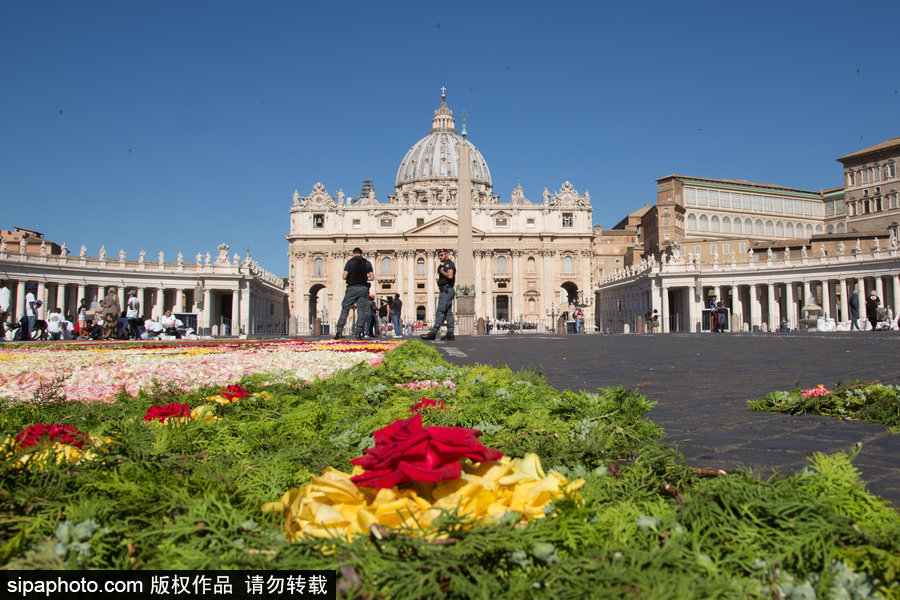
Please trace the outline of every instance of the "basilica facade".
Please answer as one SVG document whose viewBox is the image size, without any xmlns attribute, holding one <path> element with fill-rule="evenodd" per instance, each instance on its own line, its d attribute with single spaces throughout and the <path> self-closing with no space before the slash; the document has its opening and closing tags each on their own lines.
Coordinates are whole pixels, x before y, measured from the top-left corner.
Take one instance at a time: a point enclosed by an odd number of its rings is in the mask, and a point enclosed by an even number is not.
<svg viewBox="0 0 900 600">
<path fill-rule="evenodd" d="M 457 296 L 474 296 L 474 317 L 506 322 L 528 323 L 541 330 L 554 328 L 555 317 L 592 297 L 592 210 L 588 190 L 583 195 L 567 180 L 554 193 L 545 188 L 540 200 L 530 201 L 519 184 L 503 202 L 495 193 L 487 161 L 466 137 L 465 126 L 458 132 L 453 115 L 442 93 L 440 106 L 434 112 L 430 131 L 406 152 L 399 164 L 393 192 L 384 202 L 376 198 L 374 190 L 365 186 L 359 198 L 347 198 L 340 189 L 333 196 L 322 183 L 317 183 L 306 197 L 295 191 L 290 211 L 289 266 L 291 319 L 297 333 L 308 334 L 317 318 L 323 323 L 336 322 L 345 286 L 341 274 L 353 247 L 360 247 L 374 266 L 373 297 L 401 296 L 404 322 L 427 322 L 433 319 L 438 291 L 435 279 L 438 251 L 446 247 L 458 266 Z M 457 256 L 464 239 L 471 242 L 471 252 L 464 250 Z"/>
</svg>

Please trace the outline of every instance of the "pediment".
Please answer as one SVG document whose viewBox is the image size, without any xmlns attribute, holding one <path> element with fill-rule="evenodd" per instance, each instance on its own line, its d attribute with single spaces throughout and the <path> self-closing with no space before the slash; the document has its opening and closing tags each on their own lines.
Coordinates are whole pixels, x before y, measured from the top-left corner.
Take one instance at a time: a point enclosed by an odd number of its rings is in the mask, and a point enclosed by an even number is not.
<svg viewBox="0 0 900 600">
<path fill-rule="evenodd" d="M 450 217 L 442 216 L 425 223 L 410 230 L 405 234 L 408 236 L 424 237 L 437 236 L 450 236 L 457 237 L 459 234 L 459 224 L 457 220 Z M 485 235 L 483 231 L 473 227 L 472 232 L 473 236 L 478 236 Z"/>
</svg>

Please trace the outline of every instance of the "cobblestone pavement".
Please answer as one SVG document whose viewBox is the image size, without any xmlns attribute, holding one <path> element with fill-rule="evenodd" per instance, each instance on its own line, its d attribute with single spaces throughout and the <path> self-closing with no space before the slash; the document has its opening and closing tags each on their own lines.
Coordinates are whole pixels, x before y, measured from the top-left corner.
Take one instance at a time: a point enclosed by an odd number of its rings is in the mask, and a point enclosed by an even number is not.
<svg viewBox="0 0 900 600">
<path fill-rule="evenodd" d="M 891 332 L 835 333 L 748 334 L 576 335 L 528 335 L 459 336 L 455 342 L 433 342 L 452 364 L 507 365 L 515 370 L 537 368 L 544 372 L 549 384 L 559 389 L 590 390 L 610 386 L 634 387 L 656 404 L 648 417 L 666 430 L 668 443 L 679 450 L 692 466 L 732 470 L 745 467 L 765 475 L 773 472 L 792 473 L 802 469 L 815 452 L 851 451 L 859 442 L 863 445 L 855 463 L 870 491 L 900 507 L 900 434 L 891 435 L 880 424 L 843 421 L 836 418 L 809 415 L 794 416 L 748 410 L 745 402 L 776 390 L 788 390 L 799 384 L 812 387 L 856 380 L 900 384 L 900 335 Z"/>
</svg>

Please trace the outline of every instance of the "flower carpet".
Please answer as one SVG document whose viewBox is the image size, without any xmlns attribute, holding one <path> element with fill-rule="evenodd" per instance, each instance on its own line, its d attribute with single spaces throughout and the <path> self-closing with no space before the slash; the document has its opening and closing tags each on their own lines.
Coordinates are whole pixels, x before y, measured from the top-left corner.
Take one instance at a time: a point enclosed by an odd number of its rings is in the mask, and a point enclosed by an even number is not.
<svg viewBox="0 0 900 600">
<path fill-rule="evenodd" d="M 605 597 L 680 598 L 900 598 L 900 514 L 864 489 L 850 454 L 816 455 L 802 473 L 761 479 L 749 472 L 727 473 L 696 470 L 664 443 L 664 431 L 645 418 L 652 404 L 634 390 L 561 391 L 548 386 L 540 372 L 447 363 L 434 348 L 418 342 L 376 344 L 287 341 L 278 342 L 21 346 L 2 349 L 2 392 L 0 396 L 0 569 L 326 569 L 336 572 L 339 598 L 572 598 Z M 834 394 L 825 390 L 803 399 L 820 401 Z"/>
<path fill-rule="evenodd" d="M 301 340 L 285 340 L 274 342 L 198 342 L 176 344 L 160 343 L 138 344 L 103 343 L 45 345 L 35 348 L 23 345 L 13 348 L 0 348 L 0 397 L 21 400 L 30 399 L 42 385 L 52 384 L 60 388 L 68 400 L 112 402 L 121 390 L 133 395 L 155 384 L 169 385 L 184 390 L 196 389 L 201 386 L 236 382 L 246 375 L 265 373 L 269 382 L 301 381 L 324 377 L 362 361 L 373 364 L 388 350 L 398 345 L 394 340 L 374 343 L 334 342 L 308 342 Z"/>
</svg>

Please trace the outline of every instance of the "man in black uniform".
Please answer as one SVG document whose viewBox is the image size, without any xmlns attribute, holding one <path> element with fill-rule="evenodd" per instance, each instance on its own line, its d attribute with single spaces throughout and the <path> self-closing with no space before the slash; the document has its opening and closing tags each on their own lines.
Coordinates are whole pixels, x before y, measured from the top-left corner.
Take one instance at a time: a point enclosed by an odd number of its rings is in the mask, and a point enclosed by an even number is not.
<svg viewBox="0 0 900 600">
<path fill-rule="evenodd" d="M 368 309 L 369 281 L 374 280 L 374 273 L 372 265 L 369 261 L 362 257 L 362 250 L 357 247 L 352 250 L 353 255 L 346 264 L 342 276 L 347 285 L 345 295 L 342 302 L 340 316 L 336 326 L 336 332 L 333 339 L 342 339 L 343 331 L 351 306 L 356 305 L 357 309 L 357 318 L 354 330 L 354 336 L 360 339 L 363 335 L 365 322 L 369 314 Z"/>
<path fill-rule="evenodd" d="M 455 265 L 449 258 L 448 250 L 442 250 L 438 252 L 438 257 L 441 262 L 437 270 L 438 278 L 439 296 L 434 324 L 430 332 L 419 336 L 423 339 L 434 340 L 445 319 L 447 323 L 447 334 L 440 339 L 450 341 L 455 340 L 454 331 L 454 317 L 452 311 L 452 302 L 455 295 Z"/>
<path fill-rule="evenodd" d="M 876 295 L 876 290 L 872 289 L 868 298 L 865 303 L 866 309 L 866 315 L 871 325 L 873 331 L 875 331 L 878 323 L 878 308 L 881 303 L 880 298 Z"/>
</svg>

